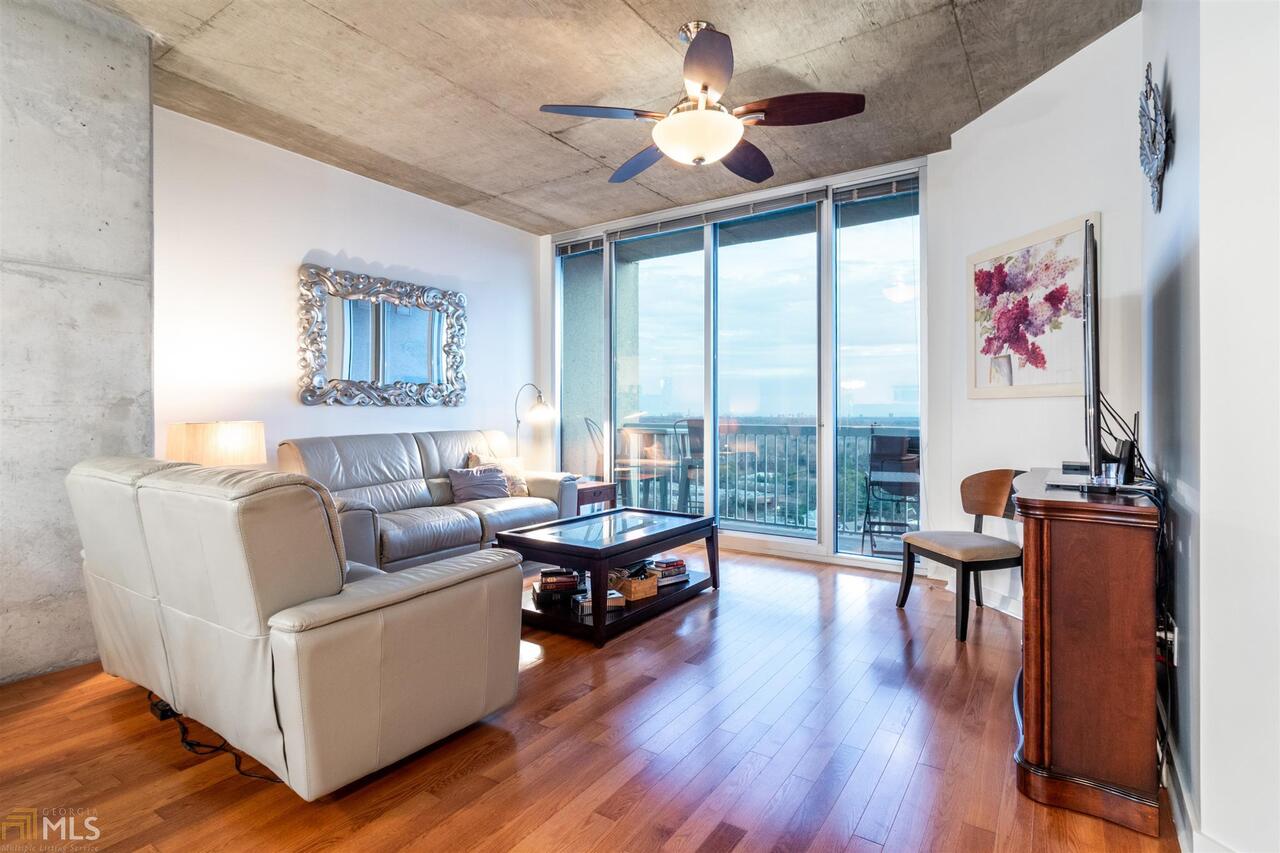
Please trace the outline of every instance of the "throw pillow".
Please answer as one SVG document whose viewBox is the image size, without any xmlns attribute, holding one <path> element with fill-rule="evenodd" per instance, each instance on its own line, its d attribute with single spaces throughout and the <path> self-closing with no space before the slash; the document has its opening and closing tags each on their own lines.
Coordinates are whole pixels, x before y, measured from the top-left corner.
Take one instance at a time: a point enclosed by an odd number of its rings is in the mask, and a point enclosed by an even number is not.
<svg viewBox="0 0 1280 853">
<path fill-rule="evenodd" d="M 454 502 L 459 503 L 473 500 L 508 497 L 510 493 L 506 479 L 498 468 L 469 468 L 467 469 L 448 469 L 448 474 L 453 494 Z"/>
<path fill-rule="evenodd" d="M 523 466 L 519 457 L 491 457 L 470 452 L 467 457 L 466 464 L 469 469 L 488 467 L 499 469 L 506 479 L 510 495 L 521 497 L 529 496 L 529 492 L 524 474 Z"/>
</svg>

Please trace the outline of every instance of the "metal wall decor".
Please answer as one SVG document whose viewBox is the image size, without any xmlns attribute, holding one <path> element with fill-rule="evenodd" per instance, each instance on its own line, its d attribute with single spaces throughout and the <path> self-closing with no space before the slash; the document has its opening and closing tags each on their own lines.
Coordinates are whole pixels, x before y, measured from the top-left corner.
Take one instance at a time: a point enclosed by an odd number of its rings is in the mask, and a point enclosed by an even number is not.
<svg viewBox="0 0 1280 853">
<path fill-rule="evenodd" d="M 466 298 L 463 293 L 306 264 L 299 267 L 299 331 L 300 401 L 307 405 L 392 406 L 461 406 L 466 400 L 465 358 Z M 330 320 L 338 324 L 331 337 Z M 336 340 L 342 345 L 333 352 Z"/>
<path fill-rule="evenodd" d="M 1171 127 L 1165 111 L 1163 96 L 1160 87 L 1152 80 L 1152 64 L 1147 63 L 1145 86 L 1140 96 L 1139 115 L 1140 133 L 1139 152 L 1141 165 L 1150 185 L 1152 208 L 1156 213 L 1160 212 L 1162 200 L 1162 183 L 1173 139 Z"/>
</svg>

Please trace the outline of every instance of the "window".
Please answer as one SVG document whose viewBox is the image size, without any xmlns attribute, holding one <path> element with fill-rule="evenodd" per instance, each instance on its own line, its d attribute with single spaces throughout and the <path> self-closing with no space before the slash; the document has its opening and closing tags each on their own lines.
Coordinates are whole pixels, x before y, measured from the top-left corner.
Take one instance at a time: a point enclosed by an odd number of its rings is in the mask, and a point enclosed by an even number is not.
<svg viewBox="0 0 1280 853">
<path fill-rule="evenodd" d="M 847 190 L 836 208 L 836 326 L 837 362 L 835 463 L 837 550 L 889 558 L 901 554 L 900 534 L 919 527 L 920 494 L 919 305 L 919 199 L 917 179 L 911 178 Z"/>
<path fill-rule="evenodd" d="M 701 432 L 705 390 L 704 347 L 704 260 L 702 228 L 616 242 L 613 247 L 615 476 L 622 504 L 665 510 L 687 506 L 691 472 L 688 464 L 690 431 Z"/>
<path fill-rule="evenodd" d="M 818 275 L 817 207 L 813 204 L 716 225 L 717 287 L 718 512 L 722 528 L 813 538 L 817 535 Z"/>
<path fill-rule="evenodd" d="M 561 418 L 560 429 L 562 470 L 572 471 L 597 480 L 605 479 L 605 450 L 602 424 L 606 423 L 609 406 L 606 369 L 609 362 L 607 339 L 606 294 L 604 283 L 603 249 L 588 247 L 583 250 L 558 256 L 561 354 L 560 399 Z"/>
<path fill-rule="evenodd" d="M 563 468 L 618 482 L 621 504 L 717 516 L 721 529 L 734 535 L 788 537 L 790 551 L 900 559 L 900 534 L 919 527 L 921 483 L 919 316 L 920 284 L 920 189 L 915 173 L 859 185 L 770 197 L 726 209 L 655 222 L 556 249 L 560 287 L 561 451 Z"/>
</svg>

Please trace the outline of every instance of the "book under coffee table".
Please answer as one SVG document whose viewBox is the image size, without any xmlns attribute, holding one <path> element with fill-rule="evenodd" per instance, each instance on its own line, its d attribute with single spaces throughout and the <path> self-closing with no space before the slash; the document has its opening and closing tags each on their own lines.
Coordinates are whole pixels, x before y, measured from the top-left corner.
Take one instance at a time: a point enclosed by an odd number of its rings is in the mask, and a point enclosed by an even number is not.
<svg viewBox="0 0 1280 853">
<path fill-rule="evenodd" d="M 522 618 L 524 625 L 590 638 L 599 646 L 620 633 L 714 587 L 719 588 L 717 527 L 713 518 L 682 513 L 634 508 L 623 508 L 531 526 L 497 534 L 498 546 L 518 551 L 524 559 L 590 573 L 591 614 L 580 616 L 567 605 L 538 606 L 529 589 L 525 589 Z M 606 605 L 609 570 L 631 565 L 661 552 L 704 539 L 708 557 L 708 573 L 690 569 L 687 582 L 660 587 L 656 596 L 628 602 L 623 608 L 609 610 Z"/>
</svg>

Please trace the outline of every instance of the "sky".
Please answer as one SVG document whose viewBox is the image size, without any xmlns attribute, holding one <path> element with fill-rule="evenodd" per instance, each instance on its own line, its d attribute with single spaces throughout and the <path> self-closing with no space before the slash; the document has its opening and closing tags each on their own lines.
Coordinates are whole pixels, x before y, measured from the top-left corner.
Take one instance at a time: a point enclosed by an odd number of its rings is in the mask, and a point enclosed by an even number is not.
<svg viewBox="0 0 1280 853">
<path fill-rule="evenodd" d="M 720 405 L 723 417 L 817 416 L 817 239 L 812 233 L 721 247 L 718 259 L 719 340 L 718 344 Z M 919 218 L 912 216 L 838 229 L 837 247 L 839 382 L 839 404 L 841 417 L 918 416 L 918 268 Z M 618 412 L 625 421 L 635 416 L 700 416 L 703 408 L 703 254 L 699 252 L 639 261 L 640 303 L 638 320 L 640 412 Z"/>
</svg>

